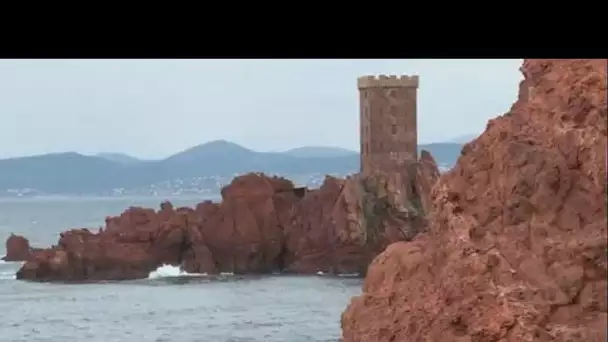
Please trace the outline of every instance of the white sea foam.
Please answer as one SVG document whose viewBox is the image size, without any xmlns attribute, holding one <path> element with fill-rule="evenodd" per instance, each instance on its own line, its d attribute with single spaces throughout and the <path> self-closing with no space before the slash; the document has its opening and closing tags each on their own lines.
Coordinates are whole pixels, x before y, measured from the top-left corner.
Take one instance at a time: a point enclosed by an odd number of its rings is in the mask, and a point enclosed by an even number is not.
<svg viewBox="0 0 608 342">
<path fill-rule="evenodd" d="M 150 272 L 148 279 L 153 279 L 166 278 L 175 277 L 198 276 L 204 276 L 207 274 L 195 273 L 189 273 L 183 270 L 178 266 L 164 264 L 159 267 L 154 271 Z"/>
<path fill-rule="evenodd" d="M 339 277 L 360 277 L 360 274 L 358 273 L 341 273 L 343 274 L 338 274 Z"/>
<path fill-rule="evenodd" d="M 342 277 L 358 277 L 361 275 L 358 273 L 346 273 L 334 274 L 326 273 L 322 271 L 319 271 L 315 273 L 320 276 L 328 275 Z"/>
<path fill-rule="evenodd" d="M 1 257 L 0 259 L 0 265 L 6 266 L 11 265 L 15 266 L 15 267 L 19 266 L 19 267 L 23 265 L 26 262 L 22 261 L 9 261 L 1 260 Z"/>
<path fill-rule="evenodd" d="M 19 269 L 23 264 L 23 262 L 16 262 L 0 260 L 0 280 L 9 280 L 16 279 L 16 274 Z"/>
<path fill-rule="evenodd" d="M 16 279 L 16 271 L 0 271 L 0 280 L 12 280 Z"/>
<path fill-rule="evenodd" d="M 0 265 L 15 265 L 13 266 L 17 267 L 17 265 L 21 266 L 26 262 L 22 261 L 9 261 L 1 260 L 1 257 L 0 259 Z"/>
</svg>

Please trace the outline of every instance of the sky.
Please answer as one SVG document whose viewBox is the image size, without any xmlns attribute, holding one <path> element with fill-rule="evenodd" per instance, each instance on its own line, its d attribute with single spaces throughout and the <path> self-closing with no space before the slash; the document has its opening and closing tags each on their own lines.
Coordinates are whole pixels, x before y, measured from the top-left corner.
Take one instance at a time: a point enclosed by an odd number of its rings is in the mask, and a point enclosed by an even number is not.
<svg viewBox="0 0 608 342">
<path fill-rule="evenodd" d="M 418 143 L 443 142 L 460 136 L 481 133 L 489 119 L 506 113 L 516 98 L 518 84 L 522 77 L 518 69 L 521 63 L 519 59 L 467 60 L 420 60 L 400 59 L 378 60 L 350 59 L 345 60 L 297 59 L 271 60 L 239 59 L 154 59 L 8 60 L 0 60 L 0 158 L 70 151 L 88 154 L 103 152 L 120 152 L 141 158 L 158 159 L 208 141 L 220 139 L 229 140 L 257 151 L 280 151 L 302 146 L 333 146 L 357 150 L 359 146 L 359 118 L 357 76 L 380 74 L 420 75 L 420 86 L 418 92 Z"/>
</svg>

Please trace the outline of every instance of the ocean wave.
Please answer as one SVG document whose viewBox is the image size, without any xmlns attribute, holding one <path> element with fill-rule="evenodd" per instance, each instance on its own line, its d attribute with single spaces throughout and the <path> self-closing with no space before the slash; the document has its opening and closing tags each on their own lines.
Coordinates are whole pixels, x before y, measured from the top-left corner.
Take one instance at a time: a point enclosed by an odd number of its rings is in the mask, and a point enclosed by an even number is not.
<svg viewBox="0 0 608 342">
<path fill-rule="evenodd" d="M 16 271 L 0 271 L 0 281 L 3 280 L 15 280 L 16 278 Z"/>
<path fill-rule="evenodd" d="M 318 271 L 317 273 L 316 271 L 316 275 L 323 276 L 333 276 L 349 278 L 355 278 L 360 277 L 360 274 L 358 273 L 340 273 L 336 274 L 332 273 L 326 273 L 322 271 Z"/>
<path fill-rule="evenodd" d="M 3 266 L 10 265 L 16 266 L 17 265 L 21 266 L 26 262 L 22 261 L 10 261 L 0 260 L 0 265 L 5 265 Z"/>
<path fill-rule="evenodd" d="M 149 273 L 148 279 L 153 279 L 166 278 L 177 277 L 200 276 L 205 276 L 208 274 L 202 273 L 189 273 L 181 269 L 181 267 L 167 264 L 163 264 L 153 271 Z"/>
<path fill-rule="evenodd" d="M 21 262 L 17 261 L 18 262 L 0 260 L 0 280 L 12 280 L 16 279 L 16 274 L 19 269 L 24 263 L 25 262 Z"/>
<path fill-rule="evenodd" d="M 339 277 L 354 278 L 358 278 L 362 276 L 358 273 L 342 273 L 338 274 Z"/>
</svg>

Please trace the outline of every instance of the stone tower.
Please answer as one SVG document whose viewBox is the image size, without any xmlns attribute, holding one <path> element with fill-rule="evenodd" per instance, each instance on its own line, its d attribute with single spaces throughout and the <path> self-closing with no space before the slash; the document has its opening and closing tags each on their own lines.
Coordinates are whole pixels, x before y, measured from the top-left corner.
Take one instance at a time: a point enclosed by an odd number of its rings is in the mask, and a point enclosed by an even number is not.
<svg viewBox="0 0 608 342">
<path fill-rule="evenodd" d="M 378 77 L 372 76 L 366 76 L 358 78 L 358 88 L 360 92 L 360 138 L 361 172 L 365 175 L 369 175 L 378 171 L 391 175 L 407 172 L 407 165 L 417 160 L 417 90 L 419 81 L 418 76 L 388 76 L 382 75 Z"/>
</svg>

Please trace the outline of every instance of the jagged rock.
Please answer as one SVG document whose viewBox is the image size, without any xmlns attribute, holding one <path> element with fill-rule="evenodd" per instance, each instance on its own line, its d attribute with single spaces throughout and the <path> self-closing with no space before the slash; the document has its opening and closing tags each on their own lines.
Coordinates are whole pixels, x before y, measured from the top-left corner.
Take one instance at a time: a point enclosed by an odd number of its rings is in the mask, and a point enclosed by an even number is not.
<svg viewBox="0 0 608 342">
<path fill-rule="evenodd" d="M 518 100 L 507 114 L 490 121 L 482 135 L 465 146 L 455 168 L 441 177 L 433 190 L 428 233 L 421 234 L 411 242 L 401 242 L 391 245 L 373 261 L 366 278 L 362 295 L 353 299 L 342 317 L 343 342 L 432 341 L 605 341 L 607 317 L 606 288 L 607 267 L 606 186 L 606 127 L 607 123 L 606 84 L 606 60 L 526 60 L 521 69 L 525 78 L 520 87 Z"/>
<path fill-rule="evenodd" d="M 287 214 L 298 199 L 294 192 L 294 187 L 292 183 L 284 178 L 272 177 L 253 173 L 235 178 L 233 182 L 222 189 L 222 202 L 214 209 L 207 209 L 211 214 L 206 218 L 201 230 L 213 258 L 219 271 L 223 272 L 246 273 L 264 273 L 278 271 L 282 267 L 281 260 L 284 239 L 283 228 L 286 224 Z"/>
<path fill-rule="evenodd" d="M 237 178 L 222 190 L 223 200 L 219 205 L 206 201 L 198 204 L 195 209 L 185 208 L 174 209 L 170 202 L 163 202 L 158 210 L 135 207 L 129 208 L 117 217 L 107 217 L 105 228 L 94 234 L 86 229 L 74 229 L 61 233 L 58 245 L 33 256 L 17 273 L 18 279 L 84 281 L 133 279 L 146 277 L 151 271 L 163 264 L 181 265 L 186 271 L 201 273 L 232 272 L 242 273 L 251 272 L 270 272 L 282 267 L 280 259 L 283 243 L 283 222 L 297 198 L 293 191 L 293 184 L 285 179 L 256 174 L 248 174 Z"/>
<path fill-rule="evenodd" d="M 408 184 L 397 185 L 389 175 L 377 174 L 365 178 L 360 174 L 349 177 L 344 180 L 331 177 L 327 177 L 320 189 L 310 191 L 294 208 L 290 224 L 287 228 L 286 259 L 287 270 L 299 273 L 331 272 L 336 273 L 365 273 L 369 262 L 391 242 L 411 239 L 426 227 L 423 203 L 429 195 L 423 193 L 419 195 L 418 191 L 408 192 L 400 190 L 417 186 L 421 190 L 429 189 L 439 176 L 438 167 L 427 152 L 424 160 L 419 163 L 412 163 Z"/>
<path fill-rule="evenodd" d="M 141 278 L 162 264 L 181 265 L 187 272 L 198 273 L 232 272 L 237 273 L 267 273 L 277 271 L 312 273 L 319 271 L 342 273 L 365 272 L 369 261 L 391 242 L 411 238 L 425 227 L 423 204 L 426 193 L 409 199 L 386 177 L 379 175 L 365 179 L 358 175 L 342 180 L 329 177 L 320 189 L 312 190 L 297 188 L 287 179 L 252 173 L 234 178 L 232 183 L 222 189 L 222 203 L 202 202 L 194 208 L 176 208 L 164 201 L 158 211 L 136 207 L 129 208 L 118 216 L 106 218 L 106 226 L 95 234 L 84 228 L 62 232 L 58 245 L 33 256 L 17 274 L 18 279 L 86 281 Z M 426 160 L 412 166 L 411 181 L 421 180 L 421 191 L 427 191 L 437 178 L 437 166 L 428 155 Z"/>
<path fill-rule="evenodd" d="M 32 253 L 39 250 L 31 247 L 28 239 L 20 235 L 11 234 L 7 239 L 5 243 L 6 249 L 6 255 L 1 260 L 12 262 L 23 261 L 27 260 Z"/>
</svg>

